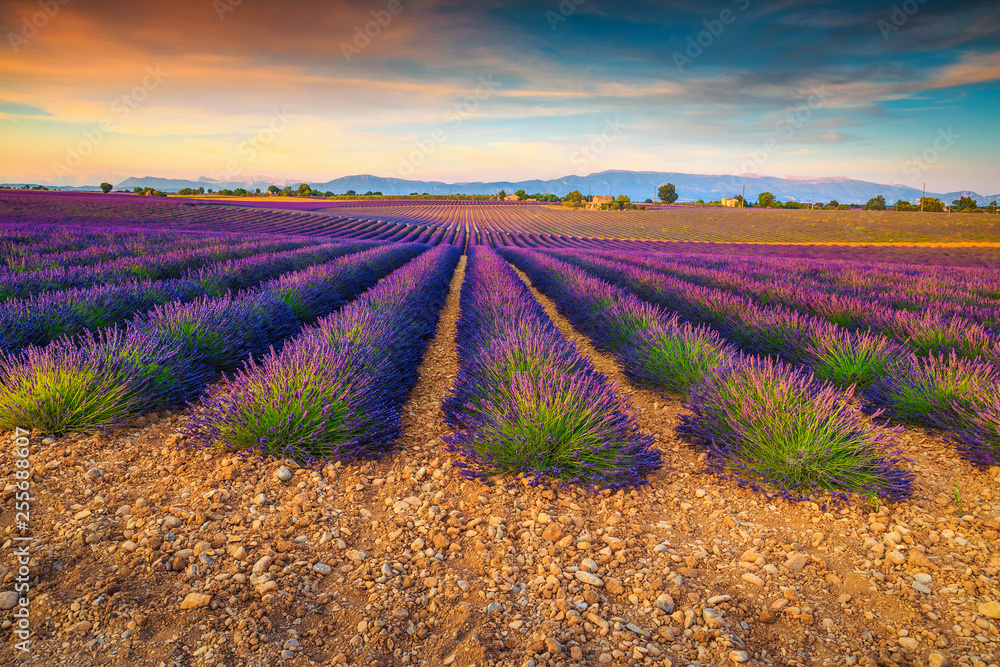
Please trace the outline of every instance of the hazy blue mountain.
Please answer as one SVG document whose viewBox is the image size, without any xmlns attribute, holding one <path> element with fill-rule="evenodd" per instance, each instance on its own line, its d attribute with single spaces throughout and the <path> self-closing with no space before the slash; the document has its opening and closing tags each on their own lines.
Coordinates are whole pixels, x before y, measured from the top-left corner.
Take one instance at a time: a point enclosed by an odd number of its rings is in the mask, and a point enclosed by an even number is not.
<svg viewBox="0 0 1000 667">
<path fill-rule="evenodd" d="M 611 170 L 583 176 L 570 176 L 549 180 L 444 183 L 437 181 L 420 181 L 365 175 L 346 176 L 325 182 L 313 182 L 286 179 L 277 184 L 295 186 L 303 181 L 315 189 L 342 194 L 349 190 L 358 192 L 379 191 L 387 195 L 418 193 L 443 194 L 494 194 L 502 189 L 509 193 L 522 188 L 531 193 L 542 192 L 563 195 L 573 190 L 596 195 L 628 195 L 634 202 L 654 198 L 659 185 L 669 182 L 675 185 L 681 201 L 716 200 L 742 193 L 745 186 L 747 199 L 753 201 L 762 192 L 772 192 L 780 201 L 823 202 L 834 200 L 844 204 L 863 203 L 880 194 L 891 204 L 900 199 L 917 203 L 921 193 L 920 189 L 898 184 L 883 184 L 840 177 L 791 177 L 781 178 L 754 174 L 734 175 L 710 175 L 663 172 Z M 167 192 L 175 192 L 181 188 L 232 189 L 239 187 L 264 190 L 274 182 L 252 178 L 241 181 L 217 181 L 203 177 L 197 180 L 168 179 L 147 176 L 130 178 L 117 185 L 115 189 L 130 190 L 136 187 L 150 187 Z M 929 197 L 937 197 L 948 204 L 964 195 L 972 196 L 981 205 L 998 200 L 1000 195 L 984 196 L 974 192 L 928 193 Z"/>
</svg>

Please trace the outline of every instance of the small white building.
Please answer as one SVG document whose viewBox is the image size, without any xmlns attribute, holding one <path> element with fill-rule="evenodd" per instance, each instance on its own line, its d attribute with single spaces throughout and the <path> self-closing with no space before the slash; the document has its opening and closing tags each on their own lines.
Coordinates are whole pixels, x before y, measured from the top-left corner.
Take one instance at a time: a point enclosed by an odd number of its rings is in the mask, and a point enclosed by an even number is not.
<svg viewBox="0 0 1000 667">
<path fill-rule="evenodd" d="M 596 195 L 592 197 L 592 201 L 587 204 L 587 209 L 600 209 L 602 205 L 611 204 L 614 200 L 613 196 L 607 195 Z"/>
</svg>

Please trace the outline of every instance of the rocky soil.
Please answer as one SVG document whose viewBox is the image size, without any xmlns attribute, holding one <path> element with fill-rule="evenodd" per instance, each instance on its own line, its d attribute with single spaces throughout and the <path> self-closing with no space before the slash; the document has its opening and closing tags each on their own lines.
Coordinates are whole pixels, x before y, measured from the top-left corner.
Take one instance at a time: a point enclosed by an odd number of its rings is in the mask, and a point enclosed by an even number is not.
<svg viewBox="0 0 1000 667">
<path fill-rule="evenodd" d="M 421 380 L 404 411 L 406 429 L 397 452 L 379 461 L 306 470 L 289 461 L 243 461 L 230 453 L 187 449 L 180 433 L 185 413 L 151 414 L 106 435 L 51 440 L 32 435 L 31 592 L 32 653 L 14 650 L 12 587 L 16 575 L 13 474 L 4 475 L 0 572 L 0 664 L 59 665 L 515 665 L 902 665 L 1000 666 L 1000 468 L 977 473 L 932 434 L 909 430 L 905 445 L 917 478 L 917 492 L 909 502 L 879 507 L 793 503 L 738 488 L 703 472 L 700 452 L 673 436 L 682 403 L 628 386 L 610 358 L 592 349 L 542 298 L 555 320 L 632 399 L 643 429 L 656 437 L 666 463 L 645 488 L 613 494 L 530 486 L 520 481 L 491 487 L 462 479 L 439 437 L 447 432 L 438 407 L 457 373 L 454 344 L 461 266 L 437 333 L 421 369 Z M 12 447 L 0 453 L 0 470 L 14 471 Z"/>
</svg>

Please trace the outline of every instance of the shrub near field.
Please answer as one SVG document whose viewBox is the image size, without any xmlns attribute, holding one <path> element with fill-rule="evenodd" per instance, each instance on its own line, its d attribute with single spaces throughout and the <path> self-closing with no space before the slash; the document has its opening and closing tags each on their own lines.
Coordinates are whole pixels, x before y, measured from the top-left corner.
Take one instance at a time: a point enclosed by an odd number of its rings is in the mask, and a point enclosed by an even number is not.
<svg viewBox="0 0 1000 667">
<path fill-rule="evenodd" d="M 539 253 L 523 250 L 504 250 L 504 254 L 526 270 L 580 328 L 608 350 L 618 352 L 618 362 L 640 383 L 666 392 L 691 393 L 690 404 L 695 417 L 684 417 L 680 433 L 707 449 L 716 472 L 750 486 L 777 490 L 796 498 L 819 494 L 873 494 L 886 498 L 903 498 L 909 493 L 909 478 L 899 468 L 899 453 L 894 441 L 898 432 L 875 423 L 858 406 L 851 386 L 845 392 L 803 370 L 775 363 L 766 357 L 739 356 L 709 329 L 680 325 L 663 311 L 615 287 L 587 275 L 579 269 Z M 678 386 L 680 377 L 690 379 Z"/>
<path fill-rule="evenodd" d="M 979 417 L 975 429 L 970 428 L 981 408 L 992 400 L 998 384 L 983 379 L 993 373 L 994 363 L 964 359 L 952 345 L 950 354 L 928 354 L 918 341 L 906 340 L 917 352 L 909 355 L 905 346 L 870 331 L 849 331 L 821 319 L 804 316 L 781 306 L 762 306 L 730 292 L 703 287 L 625 262 L 615 262 L 584 253 L 561 251 L 558 256 L 668 309 L 677 312 L 690 321 L 710 324 L 748 353 L 775 357 L 816 374 L 818 379 L 834 382 L 849 392 L 861 388 L 860 396 L 872 411 L 882 409 L 897 422 L 941 428 L 945 438 L 956 442 L 961 455 L 979 468 L 987 467 L 997 460 L 996 429 L 989 417 Z M 880 308 L 885 317 L 898 321 L 908 314 Z M 997 341 L 979 331 L 980 337 L 993 350 Z"/>
<path fill-rule="evenodd" d="M 758 278 L 745 262 L 700 262 L 684 256 L 636 253 L 600 252 L 594 256 L 661 273 L 663 282 L 690 289 L 688 282 L 730 299 L 741 297 L 760 305 L 761 312 L 780 312 L 784 307 L 852 330 L 876 332 L 907 346 L 922 355 L 954 351 L 964 356 L 1000 360 L 1000 344 L 986 327 L 997 321 L 997 306 L 970 292 L 969 287 L 953 280 L 952 298 L 964 303 L 964 307 L 948 308 L 944 301 L 921 299 L 917 303 L 899 302 L 907 296 L 908 285 L 864 289 L 860 286 L 845 286 L 843 290 L 830 289 L 807 279 L 789 279 L 795 272 L 795 265 L 780 273 L 780 266 Z M 977 282 L 981 291 L 995 288 L 998 277 L 994 271 L 964 270 L 965 278 Z M 691 266 L 697 264 L 720 264 L 720 266 Z M 655 283 L 659 279 L 646 275 Z M 979 304 L 986 307 L 974 307 L 970 304 Z"/>
<path fill-rule="evenodd" d="M 750 353 L 778 357 L 789 363 L 806 366 L 823 379 L 836 382 L 842 386 L 871 384 L 879 379 L 892 360 L 901 354 L 899 347 L 883 337 L 864 332 L 852 332 L 815 317 L 806 316 L 781 306 L 763 306 L 731 292 L 704 287 L 626 262 L 602 259 L 598 256 L 572 251 L 550 251 L 560 258 L 634 293 L 641 298 L 676 313 L 687 321 L 712 326 L 728 340 Z"/>
</svg>

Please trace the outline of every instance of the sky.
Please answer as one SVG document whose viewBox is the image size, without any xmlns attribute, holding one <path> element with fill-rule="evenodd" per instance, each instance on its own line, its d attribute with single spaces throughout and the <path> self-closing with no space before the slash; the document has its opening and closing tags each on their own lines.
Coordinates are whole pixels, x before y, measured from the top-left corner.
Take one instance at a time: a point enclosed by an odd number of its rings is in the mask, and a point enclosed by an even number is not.
<svg viewBox="0 0 1000 667">
<path fill-rule="evenodd" d="M 734 0 L 664 2 L 403 0 L 271 2 L 267 0 L 174 0 L 163 2 L 62 0 L 0 1 L 0 182 L 82 185 L 140 176 L 321 182 L 352 174 L 448 181 L 544 179 L 616 169 L 781 176 L 838 176 L 945 191 L 1000 192 L 1000 3 L 924 0 L 851 2 Z"/>
</svg>

